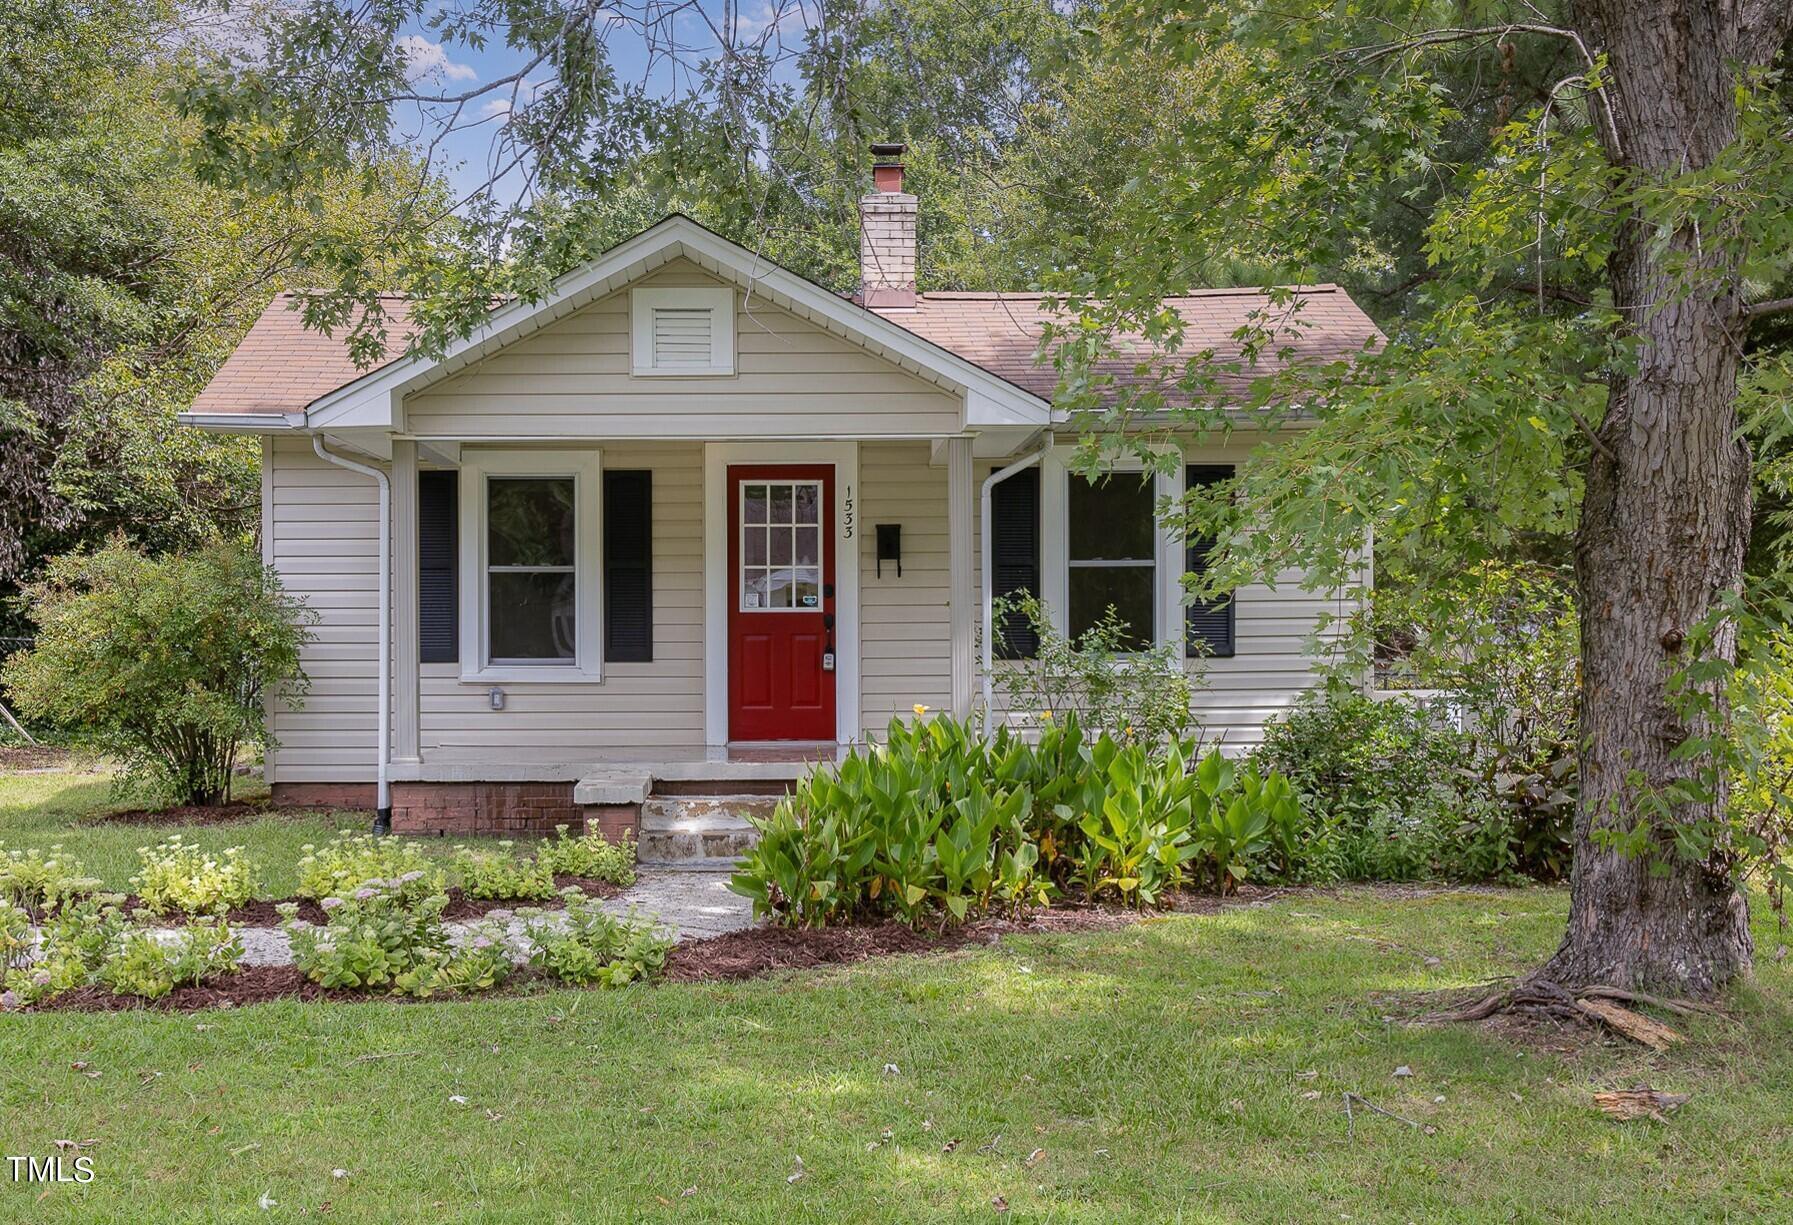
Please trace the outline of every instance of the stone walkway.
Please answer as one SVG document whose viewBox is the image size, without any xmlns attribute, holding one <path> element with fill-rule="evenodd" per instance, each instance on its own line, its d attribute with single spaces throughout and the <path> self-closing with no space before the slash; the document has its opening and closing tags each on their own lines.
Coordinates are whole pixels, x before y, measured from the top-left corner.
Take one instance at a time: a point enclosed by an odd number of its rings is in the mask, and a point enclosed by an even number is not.
<svg viewBox="0 0 1793 1225">
<path fill-rule="evenodd" d="M 641 868 L 635 884 L 602 904 L 606 910 L 621 917 L 632 909 L 640 916 L 651 916 L 671 930 L 676 941 L 708 937 L 752 926 L 751 902 L 727 889 L 728 872 Z M 241 927 L 234 929 L 244 945 L 244 965 L 284 965 L 292 963 L 291 945 L 282 929 L 266 927 Z M 446 922 L 452 938 L 462 938 L 478 921 L 463 920 Z M 512 933 L 520 935 L 523 925 L 519 919 L 511 922 Z M 177 929 L 164 929 L 171 938 Z"/>
</svg>

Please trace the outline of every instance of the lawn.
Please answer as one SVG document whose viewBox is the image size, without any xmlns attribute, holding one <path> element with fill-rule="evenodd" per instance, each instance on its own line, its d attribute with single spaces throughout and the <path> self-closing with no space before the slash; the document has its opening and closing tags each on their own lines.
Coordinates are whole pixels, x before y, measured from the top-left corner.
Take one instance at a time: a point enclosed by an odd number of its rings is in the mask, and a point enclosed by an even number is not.
<svg viewBox="0 0 1793 1225">
<path fill-rule="evenodd" d="M 366 812 L 316 811 L 271 812 L 259 818 L 220 825 L 150 824 L 107 824 L 103 818 L 110 812 L 143 808 L 145 804 L 115 795 L 110 772 L 97 768 L 28 772 L 0 772 L 0 847 L 15 849 L 61 845 L 111 890 L 129 891 L 131 875 L 138 870 L 138 849 L 174 835 L 213 851 L 243 845 L 262 867 L 262 895 L 270 897 L 289 897 L 297 884 L 295 866 L 304 844 L 321 844 L 343 829 L 365 832 L 370 818 Z M 237 789 L 234 799 L 266 799 L 267 787 L 252 778 Z M 442 839 L 425 839 L 422 844 L 433 854 L 447 857 L 454 844 Z"/>
<path fill-rule="evenodd" d="M 0 1220 L 681 1221 L 1211 1221 L 1756 1220 L 1793 1217 L 1793 1049 L 1788 972 L 1764 958 L 1758 983 L 1735 999 L 1737 1019 L 1682 1025 L 1690 1040 L 1667 1057 L 1628 1047 L 1511 1040 L 1472 1027 L 1415 1028 L 1396 1020 L 1416 994 L 1521 971 L 1552 948 L 1566 904 L 1561 891 L 1346 890 L 1195 915 L 1154 918 L 1113 932 L 1007 938 L 999 945 L 739 983 L 567 992 L 458 1004 L 267 1005 L 202 1015 L 34 1015 L 0 1020 L 0 1154 L 51 1154 L 56 1139 L 93 1140 L 94 1183 L 49 1189 L 0 1181 Z M 1642 1083 L 1694 1096 L 1668 1123 L 1612 1123 L 1590 1106 L 1593 1089 Z M 1348 1090 L 1423 1126 L 1413 1129 L 1358 1106 L 1352 1131 L 1340 1103 Z M 53 829 L 57 817 L 6 811 L 6 842 L 28 821 Z M 64 820 L 63 842 L 96 859 Z"/>
</svg>

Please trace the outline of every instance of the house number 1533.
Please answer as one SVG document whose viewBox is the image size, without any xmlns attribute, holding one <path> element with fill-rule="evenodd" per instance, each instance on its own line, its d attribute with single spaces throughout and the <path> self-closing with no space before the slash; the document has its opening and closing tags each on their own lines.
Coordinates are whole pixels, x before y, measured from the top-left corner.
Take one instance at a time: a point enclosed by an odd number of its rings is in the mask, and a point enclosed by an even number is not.
<svg viewBox="0 0 1793 1225">
<path fill-rule="evenodd" d="M 842 507 L 842 537 L 845 541 L 854 539 L 855 533 L 855 505 L 852 485 L 845 485 Z"/>
</svg>

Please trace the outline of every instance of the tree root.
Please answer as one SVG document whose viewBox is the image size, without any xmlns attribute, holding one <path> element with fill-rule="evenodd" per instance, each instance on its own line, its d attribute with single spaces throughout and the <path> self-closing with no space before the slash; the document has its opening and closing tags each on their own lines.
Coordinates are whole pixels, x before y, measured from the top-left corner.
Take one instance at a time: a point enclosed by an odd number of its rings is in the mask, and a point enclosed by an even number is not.
<svg viewBox="0 0 1793 1225">
<path fill-rule="evenodd" d="M 1666 998 L 1604 984 L 1589 984 L 1572 988 L 1541 976 L 1533 976 L 1460 1008 L 1429 1013 L 1417 1019 L 1419 1024 L 1443 1024 L 1481 1021 L 1497 1015 L 1509 1014 L 1605 1028 L 1627 1039 L 1660 1051 L 1681 1038 L 1675 1031 L 1642 1014 L 1620 1005 L 1619 1001 L 1660 1009 L 1679 1016 L 1724 1015 L 1718 1008 L 1697 1001 Z"/>
</svg>

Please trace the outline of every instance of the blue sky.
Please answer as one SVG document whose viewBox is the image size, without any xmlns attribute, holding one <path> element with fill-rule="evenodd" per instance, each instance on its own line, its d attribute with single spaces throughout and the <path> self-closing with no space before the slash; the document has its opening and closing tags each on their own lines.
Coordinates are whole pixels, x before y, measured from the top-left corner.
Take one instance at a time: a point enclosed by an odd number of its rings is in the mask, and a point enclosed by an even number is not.
<svg viewBox="0 0 1793 1225">
<path fill-rule="evenodd" d="M 718 33 L 731 31 L 738 46 L 764 40 L 769 53 L 784 60 L 800 50 L 807 25 L 820 19 L 820 0 L 639 0 L 619 7 L 607 41 L 611 61 L 621 82 L 644 84 L 655 97 L 678 96 L 693 87 L 692 68 L 720 51 Z M 496 38 L 479 48 L 439 39 L 421 25 L 403 38 L 418 92 L 449 96 L 490 89 L 524 67 L 528 57 Z M 551 74 L 545 66 L 527 75 L 519 87 L 506 86 L 479 98 L 464 109 L 459 128 L 442 139 L 434 153 L 435 166 L 462 195 L 484 183 L 494 154 L 494 141 L 514 96 L 520 106 Z M 398 118 L 399 136 L 422 148 L 440 130 L 441 120 L 419 111 Z M 523 175 L 514 170 L 500 183 L 500 195 L 513 195 L 522 189 Z M 644 30 L 650 23 L 654 30 L 651 40 Z"/>
</svg>

